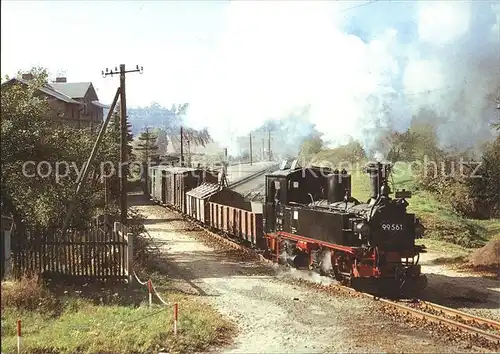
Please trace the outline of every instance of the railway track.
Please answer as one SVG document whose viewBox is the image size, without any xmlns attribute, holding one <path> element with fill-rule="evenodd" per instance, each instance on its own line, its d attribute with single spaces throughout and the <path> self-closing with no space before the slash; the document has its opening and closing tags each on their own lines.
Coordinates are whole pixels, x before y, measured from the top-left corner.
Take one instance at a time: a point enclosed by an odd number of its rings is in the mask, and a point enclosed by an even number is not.
<svg viewBox="0 0 500 354">
<path fill-rule="evenodd" d="M 489 319 L 479 317 L 460 311 L 429 302 L 419 301 L 407 303 L 400 301 L 395 301 L 384 299 L 378 299 L 384 303 L 393 307 L 405 314 L 407 314 L 419 320 L 422 320 L 432 324 L 443 325 L 461 333 L 460 337 L 474 343 L 476 347 L 484 348 L 497 351 L 500 347 L 500 323 Z"/>
<path fill-rule="evenodd" d="M 264 174 L 274 170 L 280 166 L 278 165 L 272 165 L 262 170 L 260 170 L 250 175 L 236 181 L 228 184 L 228 187 L 232 189 L 236 187 L 244 184 L 254 179 L 263 175 Z"/>
<path fill-rule="evenodd" d="M 490 350 L 493 352 L 500 352 L 500 323 L 490 319 L 483 318 L 457 310 L 433 303 L 417 299 L 407 300 L 391 300 L 377 297 L 371 294 L 360 292 L 348 287 L 338 284 L 331 284 L 327 285 L 315 284 L 317 288 L 324 290 L 339 290 L 350 295 L 369 298 L 379 302 L 383 307 L 383 311 L 409 321 L 413 321 L 416 325 L 423 327 L 428 327 L 441 333 L 453 338 L 468 342 L 473 347 L 479 350 Z M 181 215 L 199 228 L 206 232 L 211 238 L 221 243 L 250 255 L 265 263 L 275 265 L 273 261 L 264 257 L 256 251 L 218 234 L 208 229 L 196 220 L 173 209 L 165 205 L 163 206 L 176 213 Z"/>
</svg>

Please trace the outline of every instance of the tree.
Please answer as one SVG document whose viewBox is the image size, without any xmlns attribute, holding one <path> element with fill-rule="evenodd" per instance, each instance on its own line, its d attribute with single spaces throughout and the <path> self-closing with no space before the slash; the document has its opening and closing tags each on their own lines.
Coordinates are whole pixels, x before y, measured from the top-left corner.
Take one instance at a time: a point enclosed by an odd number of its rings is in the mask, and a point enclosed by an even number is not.
<svg viewBox="0 0 500 354">
<path fill-rule="evenodd" d="M 184 150 L 187 155 L 187 163 L 189 167 L 191 164 L 191 146 L 205 146 L 209 143 L 213 141 L 207 129 L 206 128 L 198 131 L 192 128 L 183 128 L 183 140 Z"/>
<path fill-rule="evenodd" d="M 118 152 L 117 161 L 119 161 L 119 155 L 121 140 L 121 119 L 119 109 L 120 103 L 118 102 L 110 120 L 109 124 L 106 130 L 106 134 L 110 137 L 113 148 Z M 134 156 L 132 146 L 133 139 L 132 128 L 130 123 L 128 117 L 126 118 L 127 134 L 127 155 L 129 158 L 129 160 L 133 160 Z"/>
<path fill-rule="evenodd" d="M 468 178 L 466 181 L 475 202 L 475 216 L 490 217 L 500 214 L 500 136 L 498 136 L 494 142 L 487 144 L 482 158 L 482 162 L 478 170 L 472 178 Z"/>
<path fill-rule="evenodd" d="M 345 163 L 353 164 L 351 163 L 356 163 L 366 158 L 366 154 L 362 146 L 359 142 L 355 140 L 350 140 L 347 144 L 339 146 L 335 148 L 329 149 L 323 149 L 316 155 L 315 160 L 321 164 L 328 162 L 335 165 L 339 167 L 345 167 Z"/>
<path fill-rule="evenodd" d="M 93 141 L 90 132 L 73 129 L 54 123 L 58 118 L 50 108 L 47 98 L 40 94 L 39 88 L 47 82 L 48 72 L 41 68 L 32 68 L 33 79 L 26 84 L 16 83 L 2 87 L 1 94 L 1 195 L 2 213 L 13 215 L 16 227 L 23 228 L 23 226 L 38 230 L 51 227 L 60 227 L 67 211 L 69 202 L 74 196 L 78 173 L 89 156 Z M 74 227 L 84 227 L 102 203 L 102 189 L 100 184 L 88 182 L 78 198 L 76 212 L 70 224 Z M 93 167 L 97 168 L 98 160 Z M 61 164 L 68 161 L 68 165 Z"/>
<path fill-rule="evenodd" d="M 498 131 L 500 131 L 500 98 L 497 98 L 496 101 L 497 106 L 497 110 L 499 110 L 498 114 L 497 115 L 497 122 L 492 124 L 493 127 Z"/>
<path fill-rule="evenodd" d="M 166 155 L 168 150 L 167 151 L 168 145 L 168 135 L 166 131 L 164 129 L 160 128 L 153 128 L 152 133 L 156 135 L 157 139 L 156 138 L 156 143 L 158 146 L 158 152 L 160 156 L 162 155 Z"/>
<path fill-rule="evenodd" d="M 413 132 L 408 129 L 408 130 L 402 133 L 396 132 L 390 133 L 386 140 L 388 145 L 390 146 L 389 152 L 387 154 L 387 159 L 392 162 L 403 161 L 410 161 L 414 158 L 415 152 L 416 147 L 419 136 L 417 133 Z"/>
<path fill-rule="evenodd" d="M 300 147 L 299 158 L 302 165 L 306 166 L 308 160 L 315 156 L 316 154 L 320 152 L 323 147 L 323 142 L 320 135 L 315 135 L 310 138 L 305 140 Z"/>
<path fill-rule="evenodd" d="M 158 148 L 157 142 L 157 136 L 151 132 L 149 128 L 145 128 L 145 129 L 138 138 L 140 142 L 139 142 L 135 150 L 139 152 L 138 156 L 140 161 L 144 163 L 148 163 L 152 160 L 158 158 L 159 156 L 157 152 Z"/>
</svg>

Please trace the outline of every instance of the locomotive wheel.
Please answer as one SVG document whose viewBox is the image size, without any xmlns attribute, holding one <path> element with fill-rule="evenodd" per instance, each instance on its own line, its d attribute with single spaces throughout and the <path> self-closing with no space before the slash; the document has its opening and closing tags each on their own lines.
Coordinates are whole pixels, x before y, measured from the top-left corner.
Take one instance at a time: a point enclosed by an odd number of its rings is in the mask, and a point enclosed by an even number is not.
<svg viewBox="0 0 500 354">
<path fill-rule="evenodd" d="M 345 279 L 343 275 L 341 274 L 337 265 L 333 265 L 333 271 L 335 279 L 336 280 L 342 283 L 343 281 L 344 283 Z"/>
<path fill-rule="evenodd" d="M 339 267 L 339 263 L 341 256 L 338 252 L 334 252 L 332 255 L 332 265 L 334 277 L 336 281 L 342 282 L 342 281 L 344 278 L 341 273 Z"/>
</svg>

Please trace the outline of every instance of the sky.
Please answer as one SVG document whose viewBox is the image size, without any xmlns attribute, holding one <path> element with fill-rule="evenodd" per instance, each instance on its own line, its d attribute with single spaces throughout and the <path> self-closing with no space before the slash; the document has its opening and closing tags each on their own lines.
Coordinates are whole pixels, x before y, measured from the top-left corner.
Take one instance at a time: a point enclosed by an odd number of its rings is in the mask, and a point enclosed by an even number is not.
<svg viewBox="0 0 500 354">
<path fill-rule="evenodd" d="M 123 63 L 130 69 L 143 65 L 144 74 L 132 73 L 127 75 L 127 103 L 129 107 L 145 106 L 157 102 L 168 107 L 174 103 L 190 102 L 187 120 L 195 128 L 208 127 L 215 138 L 244 134 L 269 118 L 278 119 L 306 106 L 310 107 L 307 118 L 334 143 L 344 141 L 348 137 L 360 138 L 367 147 L 373 142 L 375 130 L 389 126 L 403 131 L 419 108 L 426 106 L 445 116 L 440 133 L 444 140 L 465 139 L 459 134 L 450 134 L 450 127 L 463 122 L 464 133 L 474 136 L 486 121 L 475 117 L 484 114 L 486 94 L 497 91 L 500 56 L 500 4 L 492 1 L 334 1 L 64 1 L 5 1 L 1 2 L 1 73 L 11 75 L 35 65 L 46 67 L 53 75 L 64 74 L 70 82 L 91 81 L 96 88 L 100 101 L 110 104 L 119 81 L 118 76 L 102 78 L 101 71 Z M 455 108 L 465 89 L 473 107 Z"/>
</svg>

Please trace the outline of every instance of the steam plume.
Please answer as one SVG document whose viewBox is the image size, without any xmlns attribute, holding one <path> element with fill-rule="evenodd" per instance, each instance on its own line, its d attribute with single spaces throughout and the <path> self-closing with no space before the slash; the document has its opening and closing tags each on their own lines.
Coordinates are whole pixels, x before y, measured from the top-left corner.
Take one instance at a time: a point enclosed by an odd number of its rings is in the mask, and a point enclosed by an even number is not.
<svg viewBox="0 0 500 354">
<path fill-rule="evenodd" d="M 219 41 L 210 61 L 206 63 L 205 74 L 196 85 L 197 89 L 188 118 L 196 126 L 209 126 L 213 136 L 229 144 L 229 136 L 242 135 L 257 127 L 268 118 L 279 119 L 302 107 L 311 107 L 304 114 L 329 141 L 339 144 L 351 137 L 360 141 L 367 150 L 372 149 L 380 132 L 389 128 L 401 131 L 407 129 L 413 116 L 421 120 L 421 108 L 433 111 L 437 118 L 433 123 L 437 128 L 441 145 L 459 144 L 463 147 L 492 137 L 488 123 L 495 115 L 495 97 L 499 95 L 500 4 L 477 1 L 375 2 L 345 11 L 347 7 L 354 7 L 352 2 L 267 2 L 231 2 L 227 9 L 224 35 Z"/>
</svg>

